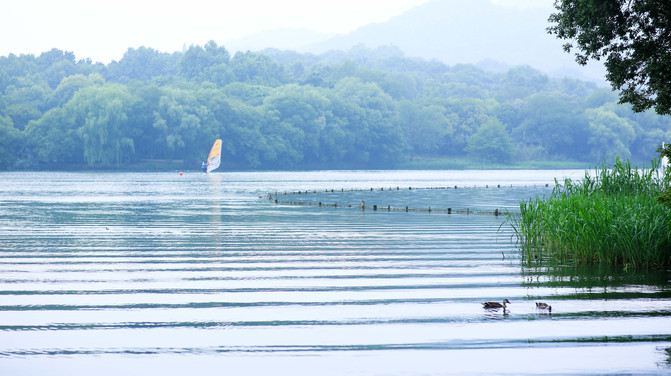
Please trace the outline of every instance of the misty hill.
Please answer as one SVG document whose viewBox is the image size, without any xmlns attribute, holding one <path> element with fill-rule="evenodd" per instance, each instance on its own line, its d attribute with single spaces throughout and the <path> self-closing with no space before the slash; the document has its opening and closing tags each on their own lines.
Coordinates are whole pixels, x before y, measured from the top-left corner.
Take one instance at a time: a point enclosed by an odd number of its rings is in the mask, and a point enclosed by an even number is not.
<svg viewBox="0 0 671 376">
<path fill-rule="evenodd" d="M 578 66 L 571 54 L 564 53 L 561 42 L 546 32 L 548 16 L 554 9 L 521 9 L 494 4 L 489 0 L 433 0 L 382 23 L 367 25 L 345 35 L 328 36 L 322 34 L 323 39 L 319 42 L 319 34 L 289 30 L 277 30 L 225 44 L 233 50 L 245 49 L 258 50 L 270 47 L 320 54 L 330 50 L 347 50 L 357 45 L 364 45 L 370 48 L 388 45 L 398 46 L 407 56 L 438 60 L 450 65 L 462 63 L 476 64 L 485 69 L 502 71 L 510 66 L 529 65 L 552 76 L 571 76 L 603 83 L 605 70 L 600 62 L 590 62 L 587 67 Z"/>
<path fill-rule="evenodd" d="M 239 39 L 227 41 L 225 44 L 226 48 L 231 51 L 260 51 L 268 48 L 284 50 L 305 51 L 307 46 L 318 44 L 324 42 L 336 34 L 329 34 L 321 33 L 302 28 L 286 28 L 284 29 L 269 30 L 261 32 Z"/>
</svg>

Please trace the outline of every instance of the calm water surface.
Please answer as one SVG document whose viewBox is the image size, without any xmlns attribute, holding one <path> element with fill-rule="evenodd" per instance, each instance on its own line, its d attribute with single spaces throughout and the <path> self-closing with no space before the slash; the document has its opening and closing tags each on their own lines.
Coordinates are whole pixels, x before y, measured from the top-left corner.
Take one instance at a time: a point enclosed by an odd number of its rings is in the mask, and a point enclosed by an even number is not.
<svg viewBox="0 0 671 376">
<path fill-rule="evenodd" d="M 580 374 L 671 374 L 667 349 L 671 346 L 671 290 L 668 273 L 622 273 L 607 270 L 530 268 L 521 266 L 505 216 L 361 210 L 358 200 L 377 206 L 515 211 L 518 201 L 551 192 L 555 177 L 581 178 L 583 171 L 320 171 L 312 172 L 222 173 L 0 173 L 0 375 L 26 375 L 266 374 L 311 375 Z M 321 191 L 287 197 L 311 202 L 338 203 L 339 207 L 279 205 L 267 199 L 267 192 Z M 481 301 L 510 299 L 507 311 L 484 311 Z M 535 309 L 537 300 L 552 304 L 552 314 Z"/>
</svg>

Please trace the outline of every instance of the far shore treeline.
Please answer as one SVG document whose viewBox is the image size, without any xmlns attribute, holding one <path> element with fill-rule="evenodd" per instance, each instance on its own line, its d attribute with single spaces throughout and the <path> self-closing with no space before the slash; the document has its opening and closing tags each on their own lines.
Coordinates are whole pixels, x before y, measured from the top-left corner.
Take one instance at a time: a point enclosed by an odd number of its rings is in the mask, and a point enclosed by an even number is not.
<svg viewBox="0 0 671 376">
<path fill-rule="evenodd" d="M 470 161 L 484 165 L 514 166 L 546 161 L 595 164 L 615 157 L 645 162 L 654 157 L 658 144 L 671 141 L 671 117 L 660 116 L 651 111 L 635 114 L 629 105 L 617 104 L 618 96 L 608 88 L 571 78 L 552 78 L 525 65 L 495 73 L 470 65 L 447 66 L 441 62 L 407 58 L 395 47 L 366 48 L 358 46 L 346 52 L 334 51 L 320 55 L 302 54 L 287 51 L 239 52 L 232 56 L 225 48 L 211 41 L 203 46 L 192 46 L 182 52 L 164 53 L 145 47 L 128 50 L 121 60 L 105 64 L 75 59 L 74 53 L 53 49 L 38 55 L 0 56 L 0 170 L 103 168 L 198 168 L 216 137 L 223 139 L 222 158 L 224 169 L 396 168 L 435 161 Z"/>
</svg>

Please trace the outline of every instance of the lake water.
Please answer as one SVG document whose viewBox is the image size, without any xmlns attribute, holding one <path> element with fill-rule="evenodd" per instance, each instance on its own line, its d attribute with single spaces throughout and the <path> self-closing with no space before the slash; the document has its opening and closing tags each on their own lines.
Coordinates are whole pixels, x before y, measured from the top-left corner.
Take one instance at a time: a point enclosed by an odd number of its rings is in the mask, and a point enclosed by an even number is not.
<svg viewBox="0 0 671 376">
<path fill-rule="evenodd" d="M 583 171 L 318 171 L 314 172 L 166 173 L 0 173 L 0 375 L 272 374 L 277 375 L 612 374 L 671 374 L 671 360 L 665 349 L 671 347 L 671 286 L 668 273 L 622 273 L 612 270 L 528 267 L 521 264 L 506 217 L 474 213 L 497 209 L 515 212 L 519 200 L 551 192 L 555 177 L 581 178 Z M 277 191 L 281 200 L 335 204 L 339 207 L 277 204 L 266 197 Z M 511 303 L 505 312 L 484 310 L 480 302 L 508 298 Z M 389 207 L 432 208 L 432 212 L 385 210 Z M 539 300 L 553 305 L 551 314 L 534 307 Z M 440 212 L 447 208 L 469 210 L 470 215 Z M 378 210 L 358 208 L 361 199 Z"/>
</svg>

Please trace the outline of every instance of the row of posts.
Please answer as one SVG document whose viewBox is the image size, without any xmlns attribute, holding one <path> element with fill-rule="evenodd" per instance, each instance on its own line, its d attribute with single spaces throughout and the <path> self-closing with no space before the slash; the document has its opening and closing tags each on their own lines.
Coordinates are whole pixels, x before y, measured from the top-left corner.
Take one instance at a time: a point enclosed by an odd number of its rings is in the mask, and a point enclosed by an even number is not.
<svg viewBox="0 0 671 376">
<path fill-rule="evenodd" d="M 298 191 L 290 192 L 275 192 L 274 195 L 276 196 L 280 195 L 303 194 L 315 194 L 319 192 L 316 190 L 309 191 L 309 190 L 302 191 Z M 342 187 L 340 190 L 328 189 L 324 190 L 324 193 L 347 192 L 358 192 L 369 191 L 366 189 L 353 189 L 346 190 Z M 453 187 L 422 187 L 418 188 L 408 187 L 407 190 L 421 190 L 419 189 L 428 190 L 451 189 L 458 189 L 457 184 Z M 396 190 L 401 190 L 401 188 L 397 186 L 395 189 L 391 187 L 387 189 L 391 191 Z M 382 187 L 378 190 L 383 191 L 386 189 Z M 501 188 L 501 184 L 497 184 L 497 188 Z M 370 188 L 370 191 L 374 191 L 376 188 Z M 545 188 L 549 186 L 549 184 L 545 184 Z M 489 188 L 489 185 L 485 185 L 485 188 Z M 511 183 L 510 188 L 514 187 Z M 477 186 L 472 187 L 477 189 Z M 536 185 L 533 186 L 536 187 Z"/>
<path fill-rule="evenodd" d="M 400 208 L 393 208 L 390 206 L 386 206 L 387 211 L 395 210 L 416 211 L 425 211 L 429 212 L 436 211 L 444 211 L 448 214 L 456 213 L 467 214 L 475 213 L 484 214 L 491 214 L 497 216 L 504 214 L 512 214 L 507 212 L 505 213 L 500 212 L 498 208 L 493 211 L 471 211 L 470 209 L 462 210 L 453 210 L 452 208 L 448 208 L 445 210 L 433 210 L 429 207 L 428 209 L 414 209 L 407 206 L 404 209 Z M 303 191 L 288 192 L 283 192 L 268 193 L 268 197 L 271 201 L 274 196 L 274 202 L 277 204 L 304 205 L 316 205 L 312 203 L 285 201 L 280 201 L 276 198 L 280 195 L 319 193 L 317 190 L 309 191 L 307 190 Z M 428 187 L 418 188 L 408 187 L 408 190 L 431 189 L 450 189 L 450 187 Z M 339 190 L 329 189 L 324 190 L 325 193 L 346 192 L 346 189 L 342 188 Z M 339 207 L 337 203 L 333 204 L 323 204 L 320 201 L 317 205 L 320 207 L 325 206 Z M 360 192 L 367 191 L 367 189 L 349 189 L 347 192 Z M 378 206 L 373 204 L 372 208 L 374 211 L 378 211 Z M 360 205 L 360 209 L 366 209 L 366 205 Z M 398 185 L 395 190 L 401 190 L 401 189 Z M 499 183 L 496 188 L 502 188 Z M 353 207 L 349 203 L 346 207 Z M 452 189 L 457 189 L 456 184 Z M 549 184 L 545 184 L 545 188 L 549 186 Z M 489 188 L 489 185 L 485 185 L 485 188 Z M 374 191 L 374 188 L 370 188 L 370 191 Z M 393 188 L 388 188 L 388 190 L 394 190 Z M 384 187 L 379 190 L 384 191 Z"/>
<path fill-rule="evenodd" d="M 399 208 L 393 207 L 389 206 L 379 208 L 382 210 L 386 209 L 387 211 L 396 210 L 404 210 L 405 212 L 414 211 L 439 212 L 445 212 L 449 214 L 457 213 L 470 215 L 471 213 L 478 214 L 489 214 L 497 216 L 504 214 L 497 208 L 493 211 L 475 211 L 468 208 L 464 210 L 460 210 L 449 208 L 445 210 L 437 210 L 430 207 L 427 209 L 423 209 L 409 208 L 409 206 L 405 206 L 405 208 Z M 331 204 L 327 204 L 320 202 L 316 204 L 310 202 L 280 201 L 275 197 L 273 202 L 277 204 L 298 205 L 307 205 L 311 206 L 315 205 L 321 207 L 347 207 L 352 208 L 351 204 L 345 205 L 347 206 L 338 205 L 338 203 Z M 372 208 L 373 211 L 378 211 L 378 205 L 374 205 L 371 207 L 366 207 L 364 204 L 359 206 L 363 211 L 367 208 Z M 273 196 L 269 192 L 268 196 L 270 200 L 273 200 Z"/>
</svg>

